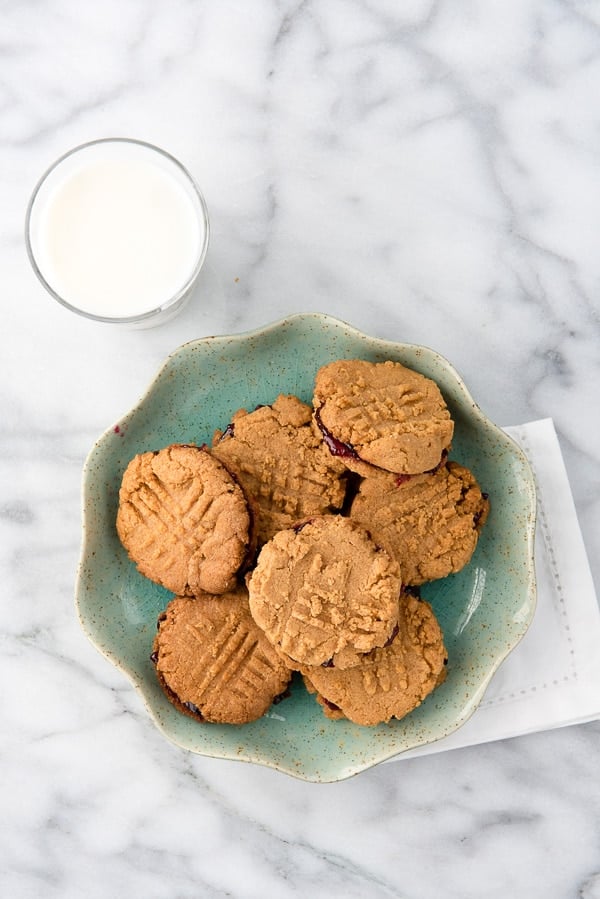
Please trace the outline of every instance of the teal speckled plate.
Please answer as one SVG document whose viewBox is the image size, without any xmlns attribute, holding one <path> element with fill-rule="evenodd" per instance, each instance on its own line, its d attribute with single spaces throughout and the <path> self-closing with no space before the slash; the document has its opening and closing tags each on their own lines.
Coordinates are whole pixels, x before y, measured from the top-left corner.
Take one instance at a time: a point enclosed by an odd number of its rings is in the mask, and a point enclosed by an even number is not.
<svg viewBox="0 0 600 899">
<path fill-rule="evenodd" d="M 199 339 L 183 345 L 168 357 L 140 403 L 98 439 L 85 463 L 83 489 L 83 544 L 75 600 L 84 631 L 100 651 L 128 676 L 143 697 L 153 719 L 166 737 L 182 747 L 202 755 L 263 764 L 308 781 L 327 782 L 344 779 L 413 747 L 443 738 L 460 726 L 473 714 L 494 672 L 526 632 L 535 610 L 534 538 L 536 494 L 530 465 L 517 445 L 482 414 L 451 364 L 430 349 L 371 338 L 341 322 L 321 314 L 299 314 L 249 334 Z M 157 618 L 171 594 L 138 574 L 119 543 L 115 529 L 119 485 L 126 465 L 135 454 L 177 442 L 209 442 L 216 427 L 224 427 L 238 408 L 270 403 L 280 393 L 294 393 L 310 403 L 315 373 L 320 365 L 339 358 L 394 359 L 436 380 L 456 422 L 451 457 L 471 468 L 491 499 L 491 513 L 471 563 L 458 574 L 424 586 L 422 595 L 433 605 L 444 632 L 449 658 L 447 680 L 417 709 L 402 720 L 372 728 L 327 719 L 299 680 L 294 682 L 291 695 L 258 721 L 244 726 L 202 724 L 177 712 L 159 688 L 150 656 Z"/>
</svg>

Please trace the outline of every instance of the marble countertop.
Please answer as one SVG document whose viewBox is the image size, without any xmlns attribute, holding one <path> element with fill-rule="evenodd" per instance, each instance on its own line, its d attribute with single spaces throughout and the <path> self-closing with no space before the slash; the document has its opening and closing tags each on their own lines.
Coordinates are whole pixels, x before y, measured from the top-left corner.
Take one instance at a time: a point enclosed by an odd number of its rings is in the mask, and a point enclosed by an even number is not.
<svg viewBox="0 0 600 899">
<path fill-rule="evenodd" d="M 6 897 L 277 897 L 312 896 L 381 899 L 513 897 L 600 898 L 600 724 L 596 722 L 383 765 L 338 784 L 309 784 L 256 766 L 192 756 L 168 743 L 155 728 L 130 683 L 93 648 L 80 629 L 72 602 L 81 538 L 80 483 L 83 462 L 96 437 L 136 402 L 166 355 L 190 338 L 250 330 L 295 312 L 324 311 L 374 336 L 430 345 L 451 360 L 488 416 L 503 426 L 551 416 L 557 429 L 594 578 L 600 583 L 599 289 L 600 285 L 600 5 L 589 0 L 514 0 L 486 3 L 429 0 L 356 2 L 132 2 L 19 4 L 10 0 L 2 8 L 0 175 L 2 202 L 0 252 L 4 296 L 2 328 L 0 555 L 3 588 L 0 891 Z M 60 153 L 85 140 L 118 134 L 157 143 L 180 158 L 201 183 L 210 210 L 212 234 L 207 262 L 192 302 L 175 320 L 150 331 L 124 331 L 79 319 L 51 301 L 32 273 L 23 246 L 23 219 L 29 195 L 40 174 Z"/>
</svg>

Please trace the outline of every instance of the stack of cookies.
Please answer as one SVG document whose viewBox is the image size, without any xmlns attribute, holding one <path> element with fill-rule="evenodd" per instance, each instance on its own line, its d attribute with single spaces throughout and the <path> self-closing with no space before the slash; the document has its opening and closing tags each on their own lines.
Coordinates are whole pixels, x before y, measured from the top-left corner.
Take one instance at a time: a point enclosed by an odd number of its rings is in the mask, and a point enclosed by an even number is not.
<svg viewBox="0 0 600 899">
<path fill-rule="evenodd" d="M 316 376 L 312 408 L 295 396 L 279 395 L 272 404 L 238 411 L 208 446 L 173 445 L 134 457 L 123 474 L 116 531 L 139 572 L 176 594 L 159 619 L 152 655 L 158 679 L 170 701 L 182 712 L 203 721 L 242 724 L 262 716 L 286 691 L 293 672 L 299 672 L 328 718 L 346 718 L 360 725 L 375 725 L 410 713 L 444 678 L 447 660 L 443 635 L 430 605 L 419 598 L 419 585 L 459 570 L 470 561 L 490 506 L 470 470 L 449 459 L 454 423 L 436 383 L 399 363 L 343 360 L 321 367 Z"/>
</svg>

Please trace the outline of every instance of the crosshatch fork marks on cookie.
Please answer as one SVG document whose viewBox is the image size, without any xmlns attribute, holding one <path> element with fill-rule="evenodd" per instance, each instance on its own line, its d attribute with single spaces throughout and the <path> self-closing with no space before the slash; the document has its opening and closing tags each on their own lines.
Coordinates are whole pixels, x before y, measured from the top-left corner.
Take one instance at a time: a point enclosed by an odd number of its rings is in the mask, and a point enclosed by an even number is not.
<svg viewBox="0 0 600 899">
<path fill-rule="evenodd" d="M 237 695 L 248 699 L 254 696 L 257 687 L 272 670 L 272 666 L 261 650 L 256 635 L 251 634 L 241 623 L 233 624 L 226 620 L 207 646 L 206 635 L 202 627 L 196 624 L 188 624 L 186 628 L 190 640 L 195 642 L 198 654 L 195 661 L 196 680 L 195 689 L 207 699 L 227 689 Z M 202 677 L 197 673 L 202 671 Z"/>
<path fill-rule="evenodd" d="M 141 573 L 176 593 L 195 594 L 199 588 L 219 594 L 230 588 L 246 555 L 250 537 L 250 516 L 246 500 L 241 488 L 220 461 L 198 447 L 174 444 L 156 452 L 143 453 L 131 461 L 123 476 L 117 518 L 117 529 L 120 539 Z"/>
</svg>

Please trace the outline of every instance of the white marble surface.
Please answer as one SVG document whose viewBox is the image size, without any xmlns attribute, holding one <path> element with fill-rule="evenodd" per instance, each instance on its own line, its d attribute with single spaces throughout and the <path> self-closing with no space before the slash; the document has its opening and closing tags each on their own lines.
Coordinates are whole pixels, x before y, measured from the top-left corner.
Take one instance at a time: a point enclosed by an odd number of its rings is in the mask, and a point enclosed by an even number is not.
<svg viewBox="0 0 600 899">
<path fill-rule="evenodd" d="M 111 0 L 94 3 L 7 0 L 0 9 L 0 256 L 4 299 L 2 331 L 0 552 L 3 598 L 0 766 L 0 894 L 4 897 L 287 897 L 304 896 L 427 899 L 431 897 L 600 897 L 600 726 L 598 722 L 386 765 L 337 785 L 311 785 L 251 766 L 190 756 L 167 743 L 153 726 L 132 687 L 84 638 L 74 614 L 73 590 L 80 540 L 80 471 L 93 440 L 136 401 L 164 357 L 187 338 L 251 329 L 296 311 L 328 311 L 372 335 L 431 345 L 453 361 L 484 410 L 501 425 L 552 416 L 556 424 L 594 577 L 600 576 L 599 290 L 600 286 L 600 4 L 591 0 L 409 0 L 204 2 Z M 130 135 L 157 143 L 181 158 L 205 189 L 213 229 L 207 265 L 192 303 L 175 321 L 152 331 L 123 331 L 79 320 L 49 300 L 28 266 L 22 240 L 25 205 L 37 177 L 55 157 L 78 142 L 107 135 Z"/>
</svg>

